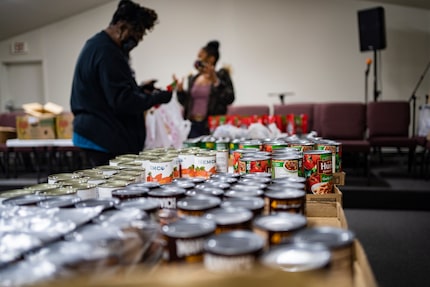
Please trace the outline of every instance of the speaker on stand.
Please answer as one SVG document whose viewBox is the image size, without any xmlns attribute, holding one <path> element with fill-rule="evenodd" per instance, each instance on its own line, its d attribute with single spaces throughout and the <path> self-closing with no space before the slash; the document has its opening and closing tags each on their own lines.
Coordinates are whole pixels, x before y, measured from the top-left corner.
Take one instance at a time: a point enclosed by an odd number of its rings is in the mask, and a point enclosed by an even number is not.
<svg viewBox="0 0 430 287">
<path fill-rule="evenodd" d="M 378 89 L 378 55 L 377 51 L 381 50 L 386 48 L 385 20 L 384 7 L 377 7 L 375 8 L 367 9 L 358 11 L 358 24 L 359 28 L 360 50 L 361 52 L 372 51 L 374 52 L 374 101 L 378 99 L 380 92 Z"/>
</svg>

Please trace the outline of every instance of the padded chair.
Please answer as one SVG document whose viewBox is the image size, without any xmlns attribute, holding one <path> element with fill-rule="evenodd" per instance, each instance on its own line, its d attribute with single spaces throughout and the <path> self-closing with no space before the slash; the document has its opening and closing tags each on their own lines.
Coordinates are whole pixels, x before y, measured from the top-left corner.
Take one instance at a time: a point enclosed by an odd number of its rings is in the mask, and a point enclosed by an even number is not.
<svg viewBox="0 0 430 287">
<path fill-rule="evenodd" d="M 5 141 L 10 138 L 16 137 L 16 132 L 7 132 L 7 133 L 0 143 L 0 167 L 4 172 L 7 178 L 9 177 L 10 168 L 9 167 L 9 160 L 10 154 L 14 151 L 7 147 Z M 17 111 L 15 112 L 6 112 L 0 114 L 0 126 L 7 128 L 16 128 L 16 117 L 25 113 L 21 111 Z"/>
<path fill-rule="evenodd" d="M 307 114 L 308 116 L 308 127 L 309 131 L 315 130 L 314 127 L 314 104 L 312 103 L 292 103 L 290 104 L 285 104 L 283 105 L 279 104 L 275 104 L 273 107 L 273 114 L 275 115 L 279 115 L 296 114 L 294 115 Z"/>
<path fill-rule="evenodd" d="M 363 163 L 365 174 L 369 176 L 369 159 L 371 147 L 369 141 L 367 141 L 365 137 L 366 127 L 366 105 L 363 103 L 348 102 L 342 103 L 324 103 L 318 104 L 319 113 L 319 117 L 318 119 L 321 131 L 320 135 L 324 138 L 334 140 L 342 143 L 342 151 L 344 155 L 350 155 L 354 158 L 361 155 L 363 159 Z M 357 163 L 361 161 L 353 161 Z"/>
<path fill-rule="evenodd" d="M 417 144 L 416 138 L 409 136 L 410 112 L 409 102 L 405 101 L 383 101 L 381 102 L 374 102 L 368 103 L 367 108 L 368 139 L 372 147 L 378 151 L 381 162 L 383 159 L 383 155 L 381 151 L 382 147 L 395 147 L 400 152 L 401 148 L 408 148 L 408 170 L 410 173 L 415 160 L 415 151 Z"/>
<path fill-rule="evenodd" d="M 269 115 L 270 113 L 270 107 L 267 105 L 229 105 L 227 109 L 227 115 L 242 115 L 246 116 L 251 115 L 259 115 L 257 116 L 264 115 Z"/>
</svg>

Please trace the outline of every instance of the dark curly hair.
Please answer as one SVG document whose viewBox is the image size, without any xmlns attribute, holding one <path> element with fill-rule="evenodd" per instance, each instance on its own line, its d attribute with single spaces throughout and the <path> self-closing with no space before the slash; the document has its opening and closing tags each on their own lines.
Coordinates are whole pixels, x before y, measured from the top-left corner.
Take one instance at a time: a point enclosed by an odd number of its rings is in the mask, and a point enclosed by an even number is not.
<svg viewBox="0 0 430 287">
<path fill-rule="evenodd" d="M 216 64 L 220 56 L 219 52 L 219 48 L 220 44 L 218 41 L 214 40 L 209 42 L 202 48 L 206 52 L 208 56 L 213 56 L 215 60 L 215 62 Z"/>
<path fill-rule="evenodd" d="M 118 5 L 117 9 L 114 14 L 110 23 L 111 25 L 115 24 L 120 21 L 124 21 L 128 23 L 133 26 L 133 29 L 138 32 L 144 32 L 147 30 L 153 30 L 154 25 L 158 23 L 158 17 L 157 13 L 153 10 L 142 6 L 129 0 L 121 0 Z"/>
</svg>

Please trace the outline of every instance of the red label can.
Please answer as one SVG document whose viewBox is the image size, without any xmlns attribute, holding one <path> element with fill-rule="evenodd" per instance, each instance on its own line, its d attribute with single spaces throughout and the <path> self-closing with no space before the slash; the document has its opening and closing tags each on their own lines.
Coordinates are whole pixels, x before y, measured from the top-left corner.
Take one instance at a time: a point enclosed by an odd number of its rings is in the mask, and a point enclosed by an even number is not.
<svg viewBox="0 0 430 287">
<path fill-rule="evenodd" d="M 304 174 L 306 179 L 306 183 L 307 191 L 311 193 L 318 194 L 323 194 L 332 193 L 333 191 L 332 176 L 333 178 L 332 155 L 331 151 L 321 150 L 311 150 L 303 152 L 303 162 Z"/>
</svg>

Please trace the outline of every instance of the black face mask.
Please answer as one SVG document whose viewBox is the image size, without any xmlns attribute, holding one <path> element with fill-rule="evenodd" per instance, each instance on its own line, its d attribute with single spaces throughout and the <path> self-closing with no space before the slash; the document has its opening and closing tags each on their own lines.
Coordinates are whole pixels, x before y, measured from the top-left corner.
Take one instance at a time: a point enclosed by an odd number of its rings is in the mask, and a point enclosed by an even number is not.
<svg viewBox="0 0 430 287">
<path fill-rule="evenodd" d="M 138 43 L 134 38 L 130 36 L 130 37 L 126 39 L 121 42 L 121 46 L 124 52 L 127 54 L 134 48 L 138 45 Z"/>
<path fill-rule="evenodd" d="M 196 60 L 194 63 L 194 67 L 198 70 L 202 70 L 200 69 L 204 68 L 205 64 L 204 62 L 200 60 Z"/>
</svg>

